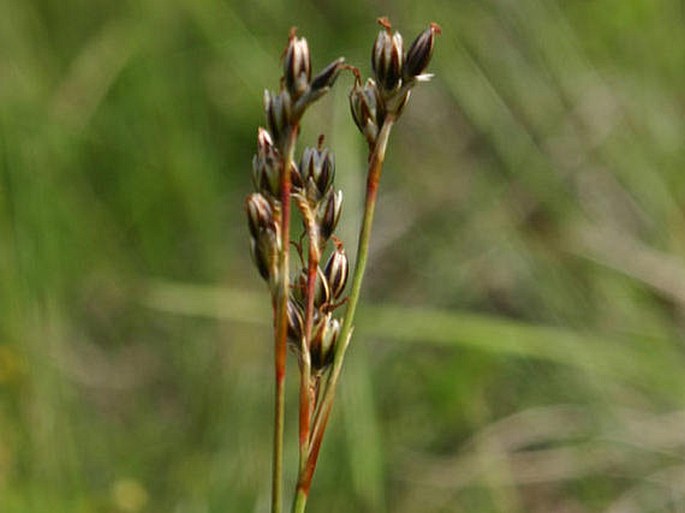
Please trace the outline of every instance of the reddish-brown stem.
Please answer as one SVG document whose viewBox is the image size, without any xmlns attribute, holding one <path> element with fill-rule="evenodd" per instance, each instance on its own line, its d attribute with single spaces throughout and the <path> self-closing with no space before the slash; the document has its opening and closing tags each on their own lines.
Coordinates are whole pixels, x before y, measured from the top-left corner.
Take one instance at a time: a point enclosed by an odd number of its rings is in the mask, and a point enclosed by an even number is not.
<svg viewBox="0 0 685 513">
<path fill-rule="evenodd" d="M 288 270 L 289 266 L 289 244 L 285 243 L 289 240 L 291 207 L 290 206 L 290 193 L 291 189 L 290 174 L 290 161 L 285 161 L 284 170 L 281 176 L 281 240 L 283 241 L 279 265 L 280 280 L 278 294 L 278 315 L 276 323 L 275 344 L 275 365 L 277 385 L 285 380 L 285 369 L 287 349 L 287 305 L 289 282 Z"/>
<path fill-rule="evenodd" d="M 299 437 L 300 451 L 300 462 L 299 466 L 300 474 L 304 471 L 307 462 L 309 451 L 309 444 L 312 412 L 311 389 L 311 360 L 310 351 L 314 318 L 314 301 L 315 297 L 317 273 L 320 256 L 318 245 L 318 232 L 317 225 L 313 218 L 313 214 L 305 199 L 299 205 L 305 220 L 309 246 L 308 252 L 307 287 L 306 293 L 307 303 L 305 309 L 305 328 L 300 365 L 300 371 L 301 375 L 300 384 Z"/>
<path fill-rule="evenodd" d="M 309 454 L 304 471 L 298 482 L 298 489 L 308 496 L 316 466 L 320 449 L 323 439 L 323 434 L 325 431 L 330 415 L 331 409 L 329 408 L 323 413 L 322 424 L 322 429 L 319 436 L 315 437 L 311 442 Z"/>
<path fill-rule="evenodd" d="M 279 268 L 276 295 L 274 350 L 275 372 L 275 409 L 272 484 L 272 513 L 280 513 L 282 509 L 282 488 L 283 444 L 285 401 L 285 386 L 287 343 L 287 306 L 289 287 L 289 253 L 291 205 L 290 207 L 291 181 L 290 175 L 293 157 L 293 153 L 298 130 L 297 125 L 292 125 L 289 131 L 283 154 L 283 168 L 280 178 L 281 198 L 280 196 L 281 208 L 280 228 L 281 236 L 281 250 L 279 256 Z"/>
</svg>

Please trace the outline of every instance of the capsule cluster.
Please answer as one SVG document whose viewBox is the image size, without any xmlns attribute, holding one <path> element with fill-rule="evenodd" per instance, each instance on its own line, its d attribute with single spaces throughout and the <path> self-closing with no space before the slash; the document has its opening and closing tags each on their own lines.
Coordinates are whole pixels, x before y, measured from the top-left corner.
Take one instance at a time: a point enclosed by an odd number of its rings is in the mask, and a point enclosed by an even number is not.
<svg viewBox="0 0 685 513">
<path fill-rule="evenodd" d="M 253 181 L 256 191 L 247 196 L 245 205 L 250 233 L 250 247 L 253 260 L 262 278 L 266 280 L 273 289 L 277 281 L 279 256 L 282 246 L 280 223 L 281 213 L 280 198 L 281 190 L 281 182 L 280 177 L 284 164 L 279 151 L 275 146 L 271 134 L 263 128 L 259 128 L 258 137 L 257 152 L 253 159 Z"/>
<path fill-rule="evenodd" d="M 282 150 L 290 131 L 295 127 L 307 107 L 326 93 L 332 87 L 344 65 L 344 59 L 340 57 L 329 64 L 319 73 L 312 78 L 311 59 L 308 44 L 305 38 L 297 38 L 294 28 L 290 34 L 289 41 L 283 57 L 283 74 L 280 90 L 276 93 L 265 89 L 264 102 L 268 129 L 277 147 Z"/>
<path fill-rule="evenodd" d="M 340 58 L 329 64 L 318 74 L 312 77 L 310 53 L 306 39 L 297 37 L 292 30 L 283 57 L 283 74 L 279 93 L 265 91 L 264 100 L 267 128 L 259 128 L 257 138 L 257 151 L 253 159 L 252 178 L 255 191 L 246 198 L 245 206 L 250 234 L 252 256 L 260 275 L 271 286 L 272 294 L 276 293 L 279 280 L 279 256 L 284 247 L 281 232 L 282 175 L 286 165 L 285 154 L 297 133 L 297 127 L 306 108 L 328 91 L 332 86 L 344 65 L 344 59 Z M 334 309 L 340 305 L 349 270 L 349 264 L 341 243 L 337 240 L 323 267 L 318 265 L 314 290 L 312 321 L 310 340 L 306 341 L 305 312 L 309 302 L 307 268 L 301 244 L 288 241 L 299 249 L 301 266 L 292 282 L 287 307 L 289 345 L 299 352 L 305 346 L 309 348 L 313 370 L 322 370 L 331 362 L 334 346 L 340 330 L 340 321 L 333 316 Z M 290 161 L 291 198 L 296 202 L 303 216 L 305 233 L 301 239 L 312 240 L 317 259 L 327 252 L 340 216 L 342 204 L 342 192 L 334 189 L 335 162 L 332 153 L 324 147 L 322 137 L 317 147 L 304 149 L 299 164 Z"/>
<path fill-rule="evenodd" d="M 328 148 L 323 147 L 323 138 L 320 138 L 318 147 L 304 149 L 299 165 L 292 173 L 294 192 L 304 219 L 304 230 L 302 239 L 307 238 L 315 246 L 309 249 L 309 256 L 316 255 L 316 261 L 327 252 L 331 242 L 333 247 L 323 266 L 317 264 L 313 290 L 312 328 L 308 345 L 313 370 L 321 371 L 332 362 L 334 349 L 341 327 L 340 320 L 334 317 L 334 310 L 340 305 L 349 273 L 349 262 L 342 244 L 333 234 L 340 218 L 343 197 L 342 191 L 334 189 L 335 164 L 334 157 Z M 302 341 L 306 334 L 306 312 L 308 301 L 308 261 L 304 257 L 302 247 L 298 246 L 301 267 L 296 274 L 288 304 L 288 334 L 291 345 L 296 351 L 303 346 Z"/>
<path fill-rule="evenodd" d="M 267 128 L 258 128 L 257 151 L 253 159 L 252 176 L 255 192 L 247 196 L 245 205 L 251 237 L 251 254 L 261 276 L 272 285 L 278 281 L 278 256 L 283 246 L 280 231 L 281 178 L 285 164 L 283 153 L 289 137 L 296 131 L 300 119 L 306 108 L 323 95 L 331 88 L 344 65 L 344 58 L 339 58 L 328 65 L 319 73 L 312 78 L 310 53 L 306 39 L 297 37 L 292 29 L 283 58 L 283 74 L 279 92 L 264 91 L 264 104 Z M 331 199 L 327 214 L 329 219 L 335 215 L 335 200 Z M 292 173 L 293 186 L 301 183 L 300 173 L 295 169 Z M 319 183 L 320 188 L 325 184 Z"/>
<path fill-rule="evenodd" d="M 403 40 L 400 32 L 394 32 L 388 18 L 378 18 L 382 28 L 377 37 L 372 49 L 371 61 L 374 78 L 369 78 L 364 84 L 358 74 L 349 98 L 353 119 L 371 147 L 375 146 L 375 141 L 387 115 L 392 114 L 396 117 L 400 115 L 409 97 L 411 89 L 417 82 L 430 80 L 431 74 L 423 74 L 431 59 L 436 35 L 441 33 L 440 27 L 434 23 L 416 37 L 405 54 L 403 50 Z"/>
</svg>

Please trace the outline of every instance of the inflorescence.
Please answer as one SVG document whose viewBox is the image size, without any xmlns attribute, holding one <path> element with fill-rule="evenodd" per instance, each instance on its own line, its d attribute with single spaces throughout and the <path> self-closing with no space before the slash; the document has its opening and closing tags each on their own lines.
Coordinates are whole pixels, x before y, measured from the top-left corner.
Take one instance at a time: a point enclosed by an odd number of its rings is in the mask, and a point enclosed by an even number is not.
<svg viewBox="0 0 685 513">
<path fill-rule="evenodd" d="M 300 370 L 300 472 L 293 511 L 303 511 L 349 337 L 365 266 L 377 189 L 390 130 L 406 105 L 413 86 L 432 77 L 424 72 L 431 58 L 436 35 L 442 31 L 434 22 L 417 37 L 405 54 L 401 35 L 393 30 L 387 18 L 379 18 L 381 29 L 372 48 L 371 60 L 373 76 L 364 82 L 358 69 L 346 64 L 343 58 L 335 59 L 313 78 L 308 43 L 292 30 L 283 57 L 283 72 L 278 93 L 264 91 L 266 128 L 259 128 L 252 175 L 255 190 L 245 200 L 253 259 L 260 275 L 269 284 L 274 312 L 277 389 L 273 511 L 280 511 L 280 459 L 283 416 L 283 386 L 286 342 L 297 356 Z M 330 90 L 342 70 L 352 70 L 354 82 L 349 98 L 353 120 L 369 144 L 369 161 L 367 198 L 359 240 L 352 290 L 346 298 L 345 291 L 350 274 L 350 264 L 342 242 L 334 235 L 342 211 L 343 193 L 335 188 L 335 158 L 321 135 L 315 147 L 304 148 L 298 163 L 294 156 L 301 118 L 308 107 Z M 302 220 L 302 231 L 297 239 L 290 239 L 290 204 L 296 205 Z M 290 268 L 288 254 L 291 246 L 295 248 L 299 260 L 294 269 Z M 348 306 L 343 317 L 338 311 L 346 302 Z"/>
</svg>

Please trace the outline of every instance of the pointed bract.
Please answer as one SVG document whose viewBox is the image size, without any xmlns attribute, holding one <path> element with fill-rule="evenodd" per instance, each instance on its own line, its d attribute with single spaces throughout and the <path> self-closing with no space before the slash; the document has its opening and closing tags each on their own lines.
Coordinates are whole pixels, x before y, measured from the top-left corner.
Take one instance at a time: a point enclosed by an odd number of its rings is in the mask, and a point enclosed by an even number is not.
<svg viewBox="0 0 685 513">
<path fill-rule="evenodd" d="M 313 91 L 318 91 L 332 87 L 344 65 L 344 58 L 340 57 L 328 65 L 312 79 L 310 86 Z"/>
</svg>

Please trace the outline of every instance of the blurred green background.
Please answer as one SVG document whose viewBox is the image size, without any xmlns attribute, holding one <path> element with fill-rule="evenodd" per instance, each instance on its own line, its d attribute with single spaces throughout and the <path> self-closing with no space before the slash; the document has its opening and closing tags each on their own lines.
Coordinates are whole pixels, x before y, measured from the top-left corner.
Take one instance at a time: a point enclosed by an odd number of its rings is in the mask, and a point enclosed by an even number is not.
<svg viewBox="0 0 685 513">
<path fill-rule="evenodd" d="M 292 24 L 310 41 L 315 70 L 342 54 L 366 73 L 378 15 L 388 15 L 408 42 L 432 20 L 443 26 L 432 65 L 435 81 L 417 88 L 390 142 L 362 308 L 310 500 L 311 512 L 504 512 L 684 512 L 685 500 L 685 3 L 681 0 L 479 0 L 366 1 L 70 0 L 0 0 L 0 513 L 264 512 L 268 511 L 273 383 L 268 295 L 250 261 L 242 203 L 248 192 L 257 125 L 263 124 L 262 90 L 278 87 L 280 55 Z M 347 196 L 340 235 L 353 250 L 364 178 L 365 146 L 350 118 L 346 98 L 352 80 L 346 76 L 307 116 L 301 142 L 311 145 L 322 131 L 338 157 L 337 182 Z M 292 490 L 296 457 L 296 375 L 290 359 L 286 491 Z"/>
</svg>

